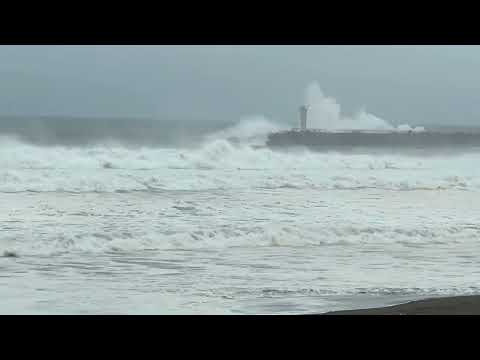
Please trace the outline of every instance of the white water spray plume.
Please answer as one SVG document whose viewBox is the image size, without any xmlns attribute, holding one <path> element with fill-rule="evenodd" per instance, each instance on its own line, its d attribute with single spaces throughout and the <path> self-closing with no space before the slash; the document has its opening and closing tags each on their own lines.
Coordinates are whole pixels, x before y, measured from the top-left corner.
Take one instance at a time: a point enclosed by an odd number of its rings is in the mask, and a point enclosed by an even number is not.
<svg viewBox="0 0 480 360">
<path fill-rule="evenodd" d="M 426 130 L 422 127 L 417 127 L 413 128 L 407 124 L 403 124 L 396 127 L 391 124 L 387 121 L 372 114 L 363 109 L 352 117 L 346 116 L 342 114 L 341 107 L 335 98 L 326 96 L 322 90 L 318 82 L 314 81 L 308 86 L 305 92 L 305 103 L 309 106 L 308 121 L 308 127 L 327 130 L 380 130 L 403 131 L 413 131 L 418 132 Z"/>
</svg>

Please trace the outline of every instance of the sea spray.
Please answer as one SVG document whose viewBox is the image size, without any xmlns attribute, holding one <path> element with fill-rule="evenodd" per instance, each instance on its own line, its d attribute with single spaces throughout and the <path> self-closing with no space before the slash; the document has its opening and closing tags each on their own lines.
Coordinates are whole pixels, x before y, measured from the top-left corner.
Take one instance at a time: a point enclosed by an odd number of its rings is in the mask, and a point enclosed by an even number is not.
<svg viewBox="0 0 480 360">
<path fill-rule="evenodd" d="M 412 130 L 418 132 L 426 130 L 422 127 L 412 128 L 409 124 L 404 124 L 397 127 L 371 113 L 367 112 L 366 109 L 362 109 L 353 116 L 342 115 L 341 106 L 336 99 L 325 95 L 317 81 L 313 81 L 306 89 L 305 94 L 305 103 L 309 106 L 308 119 L 308 127 L 313 128 L 329 130 L 380 130 L 403 131 Z"/>
<path fill-rule="evenodd" d="M 247 144 L 264 144 L 269 133 L 288 129 L 287 125 L 270 120 L 263 116 L 250 116 L 242 119 L 236 124 L 232 126 L 205 136 L 204 143 L 209 143 L 217 140 L 226 139 L 234 143 Z"/>
</svg>

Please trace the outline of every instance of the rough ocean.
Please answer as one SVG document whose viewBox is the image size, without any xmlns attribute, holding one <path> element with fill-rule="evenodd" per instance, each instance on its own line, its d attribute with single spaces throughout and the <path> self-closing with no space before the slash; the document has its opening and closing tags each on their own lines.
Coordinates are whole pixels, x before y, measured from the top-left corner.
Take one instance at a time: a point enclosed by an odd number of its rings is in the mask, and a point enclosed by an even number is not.
<svg viewBox="0 0 480 360">
<path fill-rule="evenodd" d="M 255 149 L 243 141 L 232 142 L 227 139 L 235 135 L 252 140 L 255 134 L 265 134 L 273 125 L 267 121 L 255 120 L 212 134 L 194 146 L 133 146 L 117 141 L 47 146 L 9 136 L 0 138 L 0 312 L 7 314 L 300 314 L 392 304 L 407 300 L 435 296 L 480 293 L 479 247 L 480 189 L 480 151 L 431 153 L 368 152 L 311 152 L 303 148 L 279 152 L 265 148 Z"/>
</svg>

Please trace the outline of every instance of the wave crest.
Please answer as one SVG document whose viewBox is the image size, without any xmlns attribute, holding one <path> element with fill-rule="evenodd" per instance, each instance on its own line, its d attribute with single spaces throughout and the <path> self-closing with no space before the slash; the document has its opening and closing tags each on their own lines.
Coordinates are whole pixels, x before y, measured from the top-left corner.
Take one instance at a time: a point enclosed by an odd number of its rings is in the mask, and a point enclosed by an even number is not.
<svg viewBox="0 0 480 360">
<path fill-rule="evenodd" d="M 116 192 L 229 189 L 279 189 L 352 190 L 370 188 L 389 190 L 480 190 L 480 170 L 472 165 L 479 161 L 480 154 L 474 152 L 447 156 L 442 155 L 428 156 L 419 155 L 340 153 L 334 152 L 317 153 L 302 149 L 278 152 L 265 148 L 258 149 L 246 144 L 236 144 L 224 139 L 215 139 L 196 149 L 158 149 L 146 148 L 132 149 L 119 146 L 99 146 L 83 148 L 56 147 L 52 148 L 38 147 L 17 142 L 0 143 L 0 192 Z"/>
<path fill-rule="evenodd" d="M 378 227 L 369 226 L 361 227 L 351 225 L 342 227 L 298 227 L 292 226 L 276 227 L 272 226 L 242 227 L 224 227 L 208 230 L 199 230 L 184 232 L 134 232 L 82 233 L 65 233 L 51 234 L 46 237 L 33 238 L 28 241 L 17 242 L 12 239 L 2 239 L 0 251 L 6 256 L 41 255 L 47 255 L 77 252 L 89 252 L 93 253 L 169 250 L 240 248 L 265 247 L 315 247 L 322 246 L 374 244 L 431 245 L 473 242 L 480 236 L 480 228 L 471 226 L 450 226 L 430 228 Z"/>
</svg>

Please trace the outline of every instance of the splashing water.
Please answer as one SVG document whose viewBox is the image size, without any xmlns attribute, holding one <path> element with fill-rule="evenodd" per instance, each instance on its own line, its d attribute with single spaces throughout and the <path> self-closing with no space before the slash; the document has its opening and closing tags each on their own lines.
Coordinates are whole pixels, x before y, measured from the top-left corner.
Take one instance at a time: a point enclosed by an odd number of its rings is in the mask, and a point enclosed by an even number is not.
<svg viewBox="0 0 480 360">
<path fill-rule="evenodd" d="M 344 130 L 348 129 L 355 130 L 380 130 L 415 131 L 417 132 L 426 130 L 422 127 L 417 127 L 413 128 L 407 124 L 403 124 L 396 127 L 391 124 L 387 121 L 376 116 L 368 112 L 364 109 L 360 111 L 352 117 L 344 116 L 341 111 L 341 107 L 335 98 L 327 96 L 324 94 L 318 82 L 312 82 L 307 88 L 305 92 L 305 101 L 309 106 L 308 126 L 312 128 L 318 128 L 328 130 Z"/>
<path fill-rule="evenodd" d="M 336 99 L 325 95 L 317 81 L 314 81 L 308 85 L 305 91 L 305 103 L 309 106 L 307 127 L 328 130 L 377 130 L 407 132 L 411 131 L 416 132 L 426 131 L 424 127 L 413 127 L 407 124 L 403 124 L 396 126 L 381 118 L 363 109 L 352 116 L 342 115 L 341 106 Z M 217 140 L 228 140 L 231 142 L 239 144 L 264 144 L 269 133 L 287 130 L 290 126 L 260 115 L 244 117 L 236 124 L 226 129 L 214 132 L 204 137 L 204 143 L 211 143 Z"/>
<path fill-rule="evenodd" d="M 263 116 L 251 116 L 240 120 L 240 122 L 229 128 L 209 134 L 205 138 L 205 143 L 210 143 L 218 140 L 227 139 L 234 143 L 251 144 L 264 144 L 269 133 L 287 129 L 287 126 L 270 120 Z"/>
</svg>

